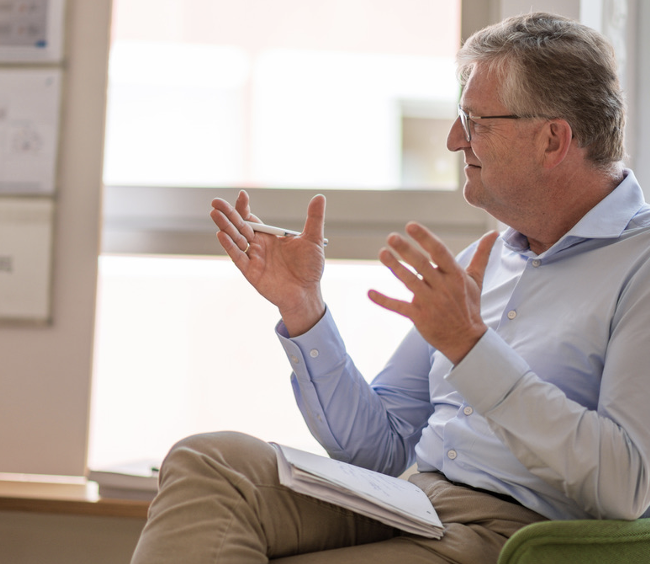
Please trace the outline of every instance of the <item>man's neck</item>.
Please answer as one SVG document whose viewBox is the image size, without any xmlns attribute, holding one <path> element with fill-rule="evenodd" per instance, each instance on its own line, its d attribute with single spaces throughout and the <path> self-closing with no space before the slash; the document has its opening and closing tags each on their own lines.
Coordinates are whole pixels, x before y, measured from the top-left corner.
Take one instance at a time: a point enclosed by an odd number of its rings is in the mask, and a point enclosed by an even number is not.
<svg viewBox="0 0 650 564">
<path fill-rule="evenodd" d="M 520 231 L 527 237 L 531 251 L 540 254 L 549 249 L 569 231 L 594 207 L 615 189 L 622 181 L 624 177 L 622 172 L 618 175 L 611 175 L 598 171 L 591 171 L 585 174 L 573 175 L 570 179 L 565 178 L 555 191 L 555 199 L 550 201 L 549 209 L 540 211 L 536 217 L 537 221 L 525 227 L 525 231 Z"/>
</svg>

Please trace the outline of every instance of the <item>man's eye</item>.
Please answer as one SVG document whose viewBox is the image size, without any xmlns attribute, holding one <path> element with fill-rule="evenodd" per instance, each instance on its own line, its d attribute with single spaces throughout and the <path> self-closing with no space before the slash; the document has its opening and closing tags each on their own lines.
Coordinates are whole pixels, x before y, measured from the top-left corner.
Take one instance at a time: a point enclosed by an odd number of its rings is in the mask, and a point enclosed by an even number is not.
<svg viewBox="0 0 650 564">
<path fill-rule="evenodd" d="M 482 127 L 483 127 L 483 123 L 482 125 L 479 120 L 470 120 L 470 126 L 472 130 L 472 132 L 480 132 Z"/>
</svg>

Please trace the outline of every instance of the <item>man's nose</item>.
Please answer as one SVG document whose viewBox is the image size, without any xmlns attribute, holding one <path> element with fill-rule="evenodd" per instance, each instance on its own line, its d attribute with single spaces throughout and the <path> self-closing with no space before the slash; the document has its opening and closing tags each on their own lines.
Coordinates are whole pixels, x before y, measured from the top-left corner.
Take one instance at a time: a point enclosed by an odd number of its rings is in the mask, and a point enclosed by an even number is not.
<svg viewBox="0 0 650 564">
<path fill-rule="evenodd" d="M 447 147 L 449 151 L 455 152 L 461 150 L 470 146 L 470 143 L 466 139 L 465 131 L 464 130 L 459 117 L 453 122 L 447 138 Z"/>
</svg>

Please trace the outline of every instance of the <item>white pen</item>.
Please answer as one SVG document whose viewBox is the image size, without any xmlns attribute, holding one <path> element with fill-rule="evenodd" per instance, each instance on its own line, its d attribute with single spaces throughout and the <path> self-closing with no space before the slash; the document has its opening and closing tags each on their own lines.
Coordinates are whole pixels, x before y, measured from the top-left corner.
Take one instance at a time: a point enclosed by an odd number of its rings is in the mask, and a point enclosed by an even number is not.
<svg viewBox="0 0 650 564">
<path fill-rule="evenodd" d="M 249 221 L 245 221 L 254 231 L 259 232 L 265 233 L 278 236 L 297 236 L 302 234 L 299 232 L 287 229 L 254 222 Z M 327 245 L 328 244 L 328 240 L 324 239 L 322 244 Z"/>
</svg>

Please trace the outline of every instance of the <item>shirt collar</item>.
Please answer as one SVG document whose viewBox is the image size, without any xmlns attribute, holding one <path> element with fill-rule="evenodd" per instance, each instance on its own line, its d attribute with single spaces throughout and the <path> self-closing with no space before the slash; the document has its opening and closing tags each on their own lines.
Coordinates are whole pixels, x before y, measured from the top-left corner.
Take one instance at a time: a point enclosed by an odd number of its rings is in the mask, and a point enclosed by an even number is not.
<svg viewBox="0 0 650 564">
<path fill-rule="evenodd" d="M 631 170 L 625 168 L 623 181 L 609 194 L 584 215 L 580 221 L 549 249 L 539 256 L 547 256 L 574 244 L 580 240 L 598 238 L 618 238 L 624 232 L 630 221 L 634 216 L 645 204 L 643 192 Z M 527 239 L 524 235 L 512 228 L 508 228 L 503 235 L 504 244 L 512 250 L 524 254 L 534 254 L 529 248 Z"/>
</svg>

